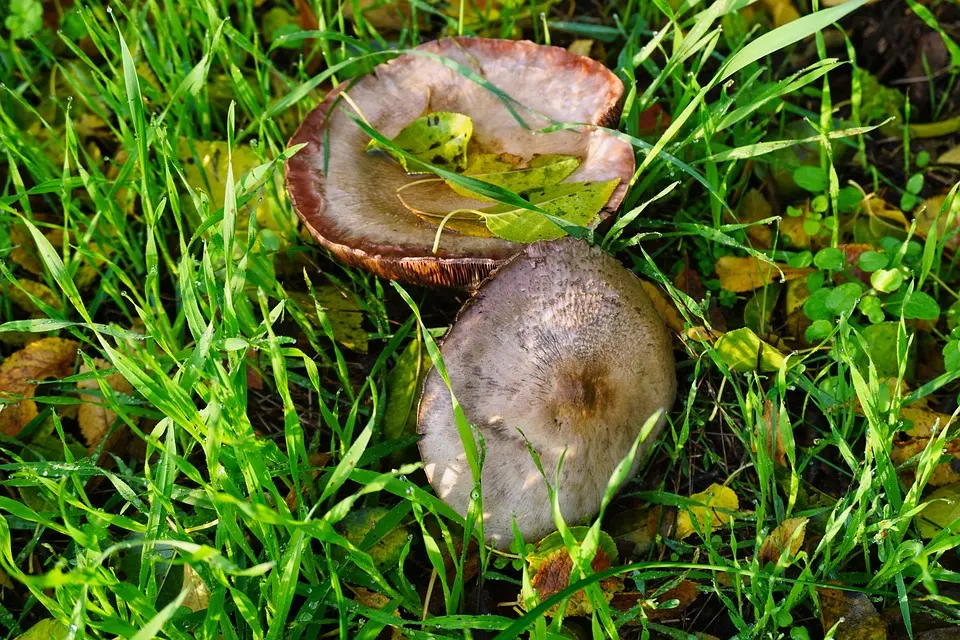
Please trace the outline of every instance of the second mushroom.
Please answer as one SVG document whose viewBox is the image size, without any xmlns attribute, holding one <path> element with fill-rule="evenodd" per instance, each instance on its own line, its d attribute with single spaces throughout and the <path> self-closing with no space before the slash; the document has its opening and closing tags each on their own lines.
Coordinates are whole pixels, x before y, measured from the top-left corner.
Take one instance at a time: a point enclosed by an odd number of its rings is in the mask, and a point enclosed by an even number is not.
<svg viewBox="0 0 960 640">
<path fill-rule="evenodd" d="M 425 382 L 418 415 L 421 453 L 427 477 L 438 495 L 462 515 L 466 515 L 475 483 L 455 421 L 451 392 L 462 407 L 478 442 L 482 436 L 484 456 L 481 481 L 485 535 L 493 545 L 505 549 L 513 539 L 513 519 L 526 539 L 535 541 L 555 529 L 547 488 L 563 456 L 557 491 L 563 519 L 572 524 L 596 515 L 610 475 L 630 449 L 649 417 L 672 406 L 676 390 L 675 366 L 668 332 L 637 277 L 608 254 L 583 242 L 569 239 L 530 245 L 487 280 L 460 313 L 440 349 L 452 388 L 448 388 L 435 368 Z M 662 416 L 640 447 L 633 471 L 652 446 L 665 422 Z M 540 459 L 544 474 L 538 469 L 527 443 Z"/>
</svg>

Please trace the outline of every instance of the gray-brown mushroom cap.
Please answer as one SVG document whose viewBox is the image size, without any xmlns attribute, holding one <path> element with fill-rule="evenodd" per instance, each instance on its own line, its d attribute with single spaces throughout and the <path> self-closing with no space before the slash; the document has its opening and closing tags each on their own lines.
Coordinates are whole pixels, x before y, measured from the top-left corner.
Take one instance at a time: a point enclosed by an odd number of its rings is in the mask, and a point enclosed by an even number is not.
<svg viewBox="0 0 960 640">
<path fill-rule="evenodd" d="M 675 366 L 669 333 L 638 279 L 608 254 L 581 241 L 569 239 L 531 245 L 488 279 L 462 311 L 440 348 L 455 396 L 472 426 L 484 437 L 485 449 L 482 484 L 485 535 L 492 544 L 506 548 L 513 538 L 511 516 L 527 540 L 536 540 L 555 529 L 544 479 L 530 454 L 521 430 L 538 454 L 551 484 L 561 455 L 566 451 L 558 489 L 562 515 L 569 524 L 580 522 L 596 514 L 611 473 L 628 452 L 647 419 L 657 411 L 671 408 L 676 392 Z M 434 368 L 425 382 L 418 414 L 421 454 L 426 473 L 438 496 L 465 516 L 474 482 L 455 423 L 450 392 Z M 664 426 L 663 417 L 638 450 L 637 465 L 643 459 Z"/>
<path fill-rule="evenodd" d="M 473 38 L 451 38 L 425 44 L 416 49 L 427 56 L 409 53 L 381 65 L 356 83 L 340 85 L 308 116 L 291 139 L 290 145 L 307 144 L 286 163 L 286 184 L 295 209 L 313 236 L 346 264 L 360 266 L 382 276 L 424 285 L 473 286 L 524 246 L 493 237 L 473 236 L 444 229 L 436 255 L 432 251 L 437 226 L 421 219 L 404 207 L 396 190 L 412 180 L 395 161 L 383 154 L 366 153 L 368 137 L 350 116 L 358 117 L 357 108 L 372 127 L 391 139 L 414 120 L 432 111 L 460 112 L 473 118 L 474 139 L 486 152 L 505 153 L 527 160 L 544 153 L 580 156 L 582 164 L 567 182 L 622 179 L 606 207 L 606 213 L 617 209 L 635 169 L 632 145 L 592 126 L 540 135 L 530 130 L 547 127 L 552 122 L 616 125 L 623 88 L 621 81 L 600 63 L 557 47 L 541 46 L 530 42 Z M 497 95 L 431 56 L 444 56 L 473 71 L 531 111 L 518 108 L 530 129 L 522 128 Z M 483 208 L 491 204 L 466 197 L 449 198 L 449 189 L 440 182 L 436 199 L 448 207 Z"/>
</svg>

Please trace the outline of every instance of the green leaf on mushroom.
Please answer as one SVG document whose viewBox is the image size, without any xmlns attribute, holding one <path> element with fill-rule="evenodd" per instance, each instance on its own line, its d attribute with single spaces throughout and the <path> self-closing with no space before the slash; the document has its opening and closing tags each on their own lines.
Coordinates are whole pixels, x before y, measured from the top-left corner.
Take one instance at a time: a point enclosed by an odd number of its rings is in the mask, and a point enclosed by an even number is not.
<svg viewBox="0 0 960 640">
<path fill-rule="evenodd" d="M 534 158 L 527 167 L 518 169 L 501 160 L 473 162 L 463 174 L 503 188 L 523 196 L 534 189 L 558 184 L 572 174 L 580 165 L 580 160 L 574 156 L 552 155 L 542 155 Z M 459 195 L 484 200 L 491 200 L 451 181 L 446 181 L 451 189 Z M 484 157 L 492 154 L 479 154 Z"/>
<path fill-rule="evenodd" d="M 473 133 L 473 122 L 470 117 L 462 114 L 447 112 L 435 112 L 415 120 L 403 128 L 391 141 L 397 147 L 418 159 L 448 170 L 464 170 L 467 165 L 467 148 Z M 367 146 L 367 151 L 381 150 L 395 158 L 408 173 L 425 173 L 422 167 L 412 166 L 405 157 L 377 140 L 371 139 Z"/>
<path fill-rule="evenodd" d="M 530 191 L 527 195 L 529 202 L 548 214 L 580 226 L 587 226 L 604 206 L 619 183 L 619 179 L 600 182 L 568 183 L 553 185 Z M 551 240 L 566 236 L 566 232 L 548 218 L 537 212 L 518 208 L 508 205 L 499 205 L 478 211 L 488 229 L 498 237 L 515 242 L 529 243 L 541 240 Z"/>
</svg>

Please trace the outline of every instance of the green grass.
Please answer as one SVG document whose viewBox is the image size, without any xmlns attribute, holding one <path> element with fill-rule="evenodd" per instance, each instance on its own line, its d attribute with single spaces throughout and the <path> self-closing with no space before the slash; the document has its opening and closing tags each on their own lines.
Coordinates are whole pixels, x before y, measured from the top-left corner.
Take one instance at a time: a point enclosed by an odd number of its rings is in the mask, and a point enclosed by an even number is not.
<svg viewBox="0 0 960 640">
<path fill-rule="evenodd" d="M 832 24 L 859 2 L 836 7 L 772 31 L 742 17 L 743 0 L 677 3 L 635 0 L 580 15 L 538 2 L 505 2 L 498 13 L 417 0 L 399 30 L 383 30 L 326 0 L 313 1 L 318 30 L 303 34 L 289 2 L 150 0 L 106 5 L 94 0 L 19 38 L 5 28 L 0 46 L 0 354 L 6 357 L 34 338 L 51 335 L 76 341 L 87 365 L 39 385 L 37 418 L 0 441 L 0 566 L 12 583 L 0 596 L 0 628 L 11 638 L 52 616 L 69 638 L 327 638 L 586 637 L 689 638 L 699 631 L 735 638 L 824 637 L 821 602 L 828 585 L 868 597 L 876 611 L 898 611 L 897 628 L 960 623 L 955 589 L 958 534 L 921 530 L 929 479 L 954 434 L 944 428 L 905 465 L 891 457 L 904 436 L 900 408 L 924 400 L 953 411 L 960 369 L 953 359 L 934 373 L 909 374 L 907 340 L 919 346 L 921 363 L 957 343 L 949 313 L 959 286 L 949 234 L 869 236 L 890 267 L 909 266 L 904 282 L 883 297 L 896 336 L 882 363 L 862 357 L 871 322 L 839 292 L 816 318 L 827 323 L 775 371 L 740 371 L 701 334 L 678 342 L 679 399 L 653 457 L 636 480 L 611 479 L 604 516 L 584 540 L 557 521 L 576 568 L 570 587 L 540 602 L 523 557 L 536 552 L 530 546 L 508 556 L 463 544 L 475 529 L 434 496 L 422 473 L 408 420 L 411 381 L 402 368 L 437 357 L 437 343 L 463 296 L 392 285 L 332 261 L 299 230 L 280 178 L 288 137 L 327 90 L 424 40 L 460 32 L 568 44 L 575 37 L 595 39 L 628 90 L 618 134 L 637 148 L 637 175 L 617 220 L 606 234 L 584 233 L 641 275 L 664 286 L 691 327 L 712 326 L 718 308 L 731 329 L 743 325 L 742 308 L 765 301 L 725 291 L 712 276 L 716 260 L 731 255 L 812 267 L 831 292 L 833 247 L 855 237 L 845 226 L 848 179 L 896 204 L 909 186 L 887 167 L 843 159 L 876 142 L 883 117 L 860 112 L 860 70 L 848 62 L 830 60 L 819 34 L 820 59 L 804 69 L 789 67 L 789 46 Z M 775 233 L 772 248 L 757 247 L 738 217 L 746 190 L 767 181 L 798 147 L 813 157 L 817 184 L 784 201 L 819 200 L 825 249 L 797 252 Z M 644 536 L 649 505 L 683 509 L 712 482 L 730 486 L 740 501 L 726 525 L 686 537 Z M 77 381 L 97 381 L 91 395 L 117 417 L 106 436 L 86 446 L 78 424 Z M 795 557 L 764 564 L 758 551 L 770 531 L 787 518 L 807 518 L 806 543 Z M 623 612 L 607 603 L 603 580 L 614 576 L 655 603 Z M 919 328 L 915 308 L 889 297 L 915 290 L 935 301 L 939 323 Z M 568 619 L 544 613 L 585 587 L 594 615 Z M 706 280 L 707 303 L 673 284 L 685 261 Z M 603 529 L 623 551 L 612 568 L 591 570 Z M 682 612 L 659 595 L 693 581 L 699 597 Z M 640 116 L 656 103 L 671 119 L 660 135 L 640 130 Z M 848 106 L 838 106 L 829 77 L 850 71 Z M 783 460 L 775 460 L 764 425 L 778 415 Z M 285 8 L 292 23 L 267 32 L 266 11 Z M 925 172 L 916 164 L 908 135 L 902 157 L 908 173 Z M 126 393 L 107 380 L 114 373 L 130 382 Z M 788 295 L 774 282 L 756 295 Z M 916 380 L 903 394 L 891 378 Z"/>
</svg>

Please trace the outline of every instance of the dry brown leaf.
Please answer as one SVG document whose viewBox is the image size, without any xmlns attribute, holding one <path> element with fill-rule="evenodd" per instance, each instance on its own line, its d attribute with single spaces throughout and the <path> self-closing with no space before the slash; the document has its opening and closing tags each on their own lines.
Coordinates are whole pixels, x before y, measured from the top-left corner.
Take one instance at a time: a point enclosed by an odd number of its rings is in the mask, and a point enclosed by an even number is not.
<svg viewBox="0 0 960 640">
<path fill-rule="evenodd" d="M 820 616 L 824 631 L 828 631 L 838 624 L 834 636 L 835 640 L 885 640 L 887 636 L 886 628 L 876 609 L 865 594 L 857 592 L 826 588 L 817 588 L 820 610 Z"/>
<path fill-rule="evenodd" d="M 332 457 L 329 453 L 323 452 L 314 452 L 308 455 L 308 463 L 313 470 L 312 477 L 314 481 L 322 474 L 323 469 L 330 461 Z M 290 511 L 295 513 L 297 509 L 296 492 L 292 487 L 285 499 L 286 504 Z M 309 488 L 305 483 L 302 487 L 302 495 L 306 498 L 309 494 Z"/>
<path fill-rule="evenodd" d="M 671 124 L 672 118 L 668 112 L 658 103 L 654 103 L 638 115 L 638 135 L 644 136 L 659 135 Z"/>
<path fill-rule="evenodd" d="M 100 388 L 96 377 L 77 381 L 77 387 L 80 392 L 78 396 L 82 403 L 78 409 L 77 420 L 89 450 L 94 450 L 98 447 L 109 432 L 117 417 L 116 413 L 105 407 L 105 400 L 99 392 Z M 133 388 L 125 378 L 117 372 L 106 376 L 107 385 L 115 392 L 127 395 L 133 394 Z M 111 367 L 110 363 L 101 359 L 94 359 L 97 369 L 103 370 Z M 89 367 L 84 363 L 80 368 L 80 373 L 91 373 Z M 86 390 L 98 392 L 96 394 L 82 393 Z"/>
<path fill-rule="evenodd" d="M 746 192 L 741 200 L 737 220 L 741 224 L 751 224 L 773 216 L 773 207 L 758 189 L 751 189 Z M 771 226 L 772 222 L 762 226 L 757 225 L 746 228 L 746 233 L 756 247 L 767 249 L 772 246 L 773 232 Z"/>
<path fill-rule="evenodd" d="M 758 555 L 762 564 L 770 562 L 777 563 L 785 551 L 791 559 L 800 551 L 805 537 L 805 528 L 808 522 L 808 518 L 789 518 L 780 523 L 763 541 Z"/>
<path fill-rule="evenodd" d="M 0 365 L 0 399 L 14 400 L 14 403 L 0 405 L 0 433 L 14 438 L 32 420 L 38 415 L 36 403 L 31 399 L 35 393 L 38 381 L 53 378 L 63 378 L 71 373 L 79 344 L 73 341 L 57 338 L 46 338 L 32 343 L 6 358 Z"/>
<path fill-rule="evenodd" d="M 767 400 L 764 406 L 762 426 L 764 430 L 764 438 L 769 455 L 777 466 L 785 467 L 787 463 L 785 440 L 782 434 L 785 427 L 778 418 L 774 414 L 772 401 Z M 774 425 L 776 421 L 776 430 Z"/>
<path fill-rule="evenodd" d="M 759 288 L 776 280 L 785 282 L 805 277 L 815 270 L 808 268 L 792 268 L 784 264 L 775 264 L 765 263 L 755 258 L 749 257 L 742 258 L 726 256 L 719 259 L 716 263 L 716 271 L 721 287 L 725 290 L 737 293 L 749 291 Z M 781 281 L 781 272 L 783 276 Z"/>
<path fill-rule="evenodd" d="M 645 281 L 640 282 L 650 298 L 657 312 L 670 329 L 677 333 L 682 333 L 684 329 L 685 323 L 683 318 L 673 301 L 663 294 L 659 288 L 651 282 Z"/>
<path fill-rule="evenodd" d="M 739 507 L 739 500 L 734 491 L 728 487 L 714 483 L 704 491 L 691 495 L 690 500 L 700 503 L 704 506 L 691 506 L 680 510 L 677 515 L 675 536 L 680 540 L 694 534 L 698 528 L 703 534 L 721 527 L 732 519 L 732 515 L 724 511 L 736 511 Z M 693 522 L 697 524 L 696 530 Z"/>
<path fill-rule="evenodd" d="M 531 563 L 535 571 L 531 584 L 542 601 L 564 589 L 569 585 L 573 562 L 565 548 L 559 548 L 536 562 L 535 566 Z M 579 591 L 568 599 L 565 611 L 565 616 L 589 615 L 593 610 L 589 599 L 584 591 Z M 600 581 L 600 585 L 605 597 L 608 601 L 618 592 L 622 590 L 622 580 L 616 577 Z M 601 548 L 597 550 L 590 567 L 595 573 L 610 568 L 610 558 Z M 548 617 L 554 615 L 559 605 L 547 612 Z"/>
</svg>

